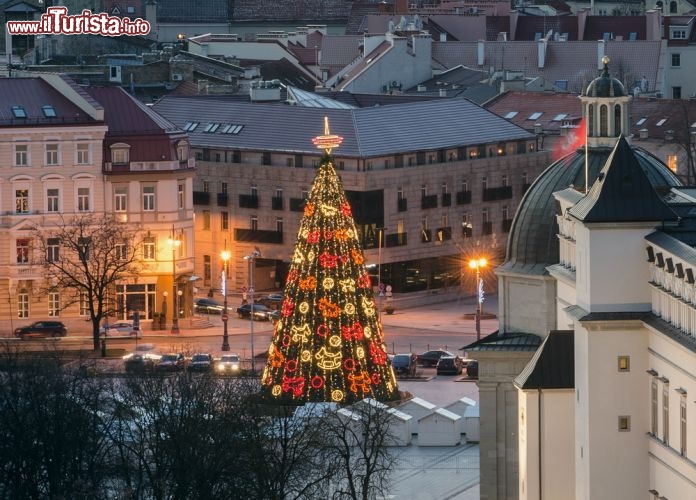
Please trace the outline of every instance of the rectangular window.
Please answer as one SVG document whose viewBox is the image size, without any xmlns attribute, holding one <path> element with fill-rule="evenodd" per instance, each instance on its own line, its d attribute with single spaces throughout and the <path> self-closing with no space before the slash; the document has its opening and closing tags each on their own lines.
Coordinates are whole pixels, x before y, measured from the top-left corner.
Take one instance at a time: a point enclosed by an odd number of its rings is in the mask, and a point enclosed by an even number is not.
<svg viewBox="0 0 696 500">
<path fill-rule="evenodd" d="M 276 218 L 276 230 L 278 233 L 282 233 L 283 231 L 283 219 L 281 218 Z"/>
<path fill-rule="evenodd" d="M 86 212 L 90 210 L 90 192 L 89 188 L 78 188 L 78 211 L 82 212 Z"/>
<path fill-rule="evenodd" d="M 60 240 L 57 238 L 48 238 L 47 243 L 46 250 L 47 248 L 47 253 L 46 257 L 48 262 L 55 262 L 59 261 L 60 255 Z"/>
<path fill-rule="evenodd" d="M 485 176 L 481 178 L 481 186 L 483 190 L 487 189 L 488 186 L 487 185 L 488 180 L 486 176 Z"/>
<path fill-rule="evenodd" d="M 79 305 L 79 315 L 82 316 L 89 316 L 89 309 L 88 304 L 89 306 L 88 296 L 86 292 L 80 292 Z"/>
<path fill-rule="evenodd" d="M 221 192 L 224 194 L 228 194 L 228 183 L 226 182 L 222 182 L 221 185 Z"/>
<path fill-rule="evenodd" d="M 30 251 L 30 240 L 25 238 L 21 238 L 16 240 L 16 262 L 19 264 L 25 264 L 29 263 Z"/>
<path fill-rule="evenodd" d="M 56 213 L 60 211 L 59 206 L 59 189 L 51 188 L 52 189 L 47 189 L 46 193 L 47 199 L 47 212 Z"/>
<path fill-rule="evenodd" d="M 204 255 L 204 262 L 203 275 L 204 281 L 208 283 L 209 285 L 211 278 L 211 256 L 209 255 Z"/>
<path fill-rule="evenodd" d="M 624 416 L 626 415 L 622 416 L 618 416 L 618 430 L 621 432 L 629 432 L 630 430 L 630 416 Z"/>
<path fill-rule="evenodd" d="M 275 197 L 278 198 L 282 198 L 283 196 L 283 189 L 281 188 L 276 188 L 275 193 Z"/>
<path fill-rule="evenodd" d="M 256 216 L 252 216 L 250 219 L 250 229 L 254 231 L 258 230 L 258 219 Z"/>
<path fill-rule="evenodd" d="M 508 176 L 506 175 L 502 175 L 501 180 L 501 186 L 503 187 L 507 187 L 508 185 Z"/>
<path fill-rule="evenodd" d="M 668 445 L 669 443 L 669 383 L 665 382 L 663 386 L 662 402 L 663 436 L 663 442 Z"/>
<path fill-rule="evenodd" d="M 258 197 L 258 190 L 257 186 L 253 185 L 252 185 L 250 189 L 250 192 L 251 196 L 255 198 Z"/>
<path fill-rule="evenodd" d="M 653 377 L 651 384 L 651 432 L 653 436 L 658 436 L 658 389 L 657 378 Z"/>
<path fill-rule="evenodd" d="M 179 183 L 178 186 L 177 199 L 178 205 L 178 209 L 181 210 L 185 208 L 185 188 L 183 183 Z"/>
<path fill-rule="evenodd" d="M 124 261 L 128 259 L 128 252 L 127 245 L 124 241 L 124 243 L 118 243 L 115 245 L 115 249 L 116 259 L 119 260 Z"/>
<path fill-rule="evenodd" d="M 427 185 L 422 185 L 421 188 L 421 198 L 425 198 L 427 195 Z"/>
<path fill-rule="evenodd" d="M 29 162 L 28 155 L 28 145 L 24 144 L 16 144 L 15 147 L 15 166 L 28 166 Z"/>
<path fill-rule="evenodd" d="M 45 165 L 49 166 L 59 165 L 59 148 L 58 144 L 46 144 L 45 149 L 46 156 L 45 157 Z"/>
<path fill-rule="evenodd" d="M 210 230 L 211 226 L 211 214 L 209 210 L 204 210 L 203 213 L 203 229 L 206 230 Z"/>
<path fill-rule="evenodd" d="M 143 259 L 148 260 L 154 260 L 156 255 L 156 246 L 154 237 L 146 237 L 143 241 Z"/>
<path fill-rule="evenodd" d="M 680 405 L 680 453 L 682 456 L 686 456 L 687 448 L 687 413 L 686 396 L 686 392 L 682 390 L 681 392 Z"/>
<path fill-rule="evenodd" d="M 115 187 L 114 194 L 114 212 L 127 212 L 127 187 Z"/>
<path fill-rule="evenodd" d="M 85 143 L 78 143 L 76 146 L 76 163 L 79 165 L 89 165 L 91 161 L 90 156 L 90 148 L 89 144 Z"/>
<path fill-rule="evenodd" d="M 142 189 L 143 207 L 143 211 L 155 211 L 155 186 L 144 186 Z"/>
<path fill-rule="evenodd" d="M 489 212 L 488 208 L 483 208 L 482 211 L 482 222 L 485 223 L 489 222 Z"/>
<path fill-rule="evenodd" d="M 115 149 L 112 151 L 113 159 L 113 164 L 123 165 L 127 164 L 129 160 L 129 151 L 126 149 Z"/>
<path fill-rule="evenodd" d="M 15 213 L 29 213 L 29 193 L 28 189 L 19 189 L 15 191 Z"/>
<path fill-rule="evenodd" d="M 221 212 L 221 230 L 229 230 L 229 213 L 225 211 Z"/>
<path fill-rule="evenodd" d="M 208 193 L 210 192 L 210 185 L 209 181 L 205 180 L 203 182 L 203 192 Z"/>
<path fill-rule="evenodd" d="M 630 370 L 630 356 L 618 356 L 618 371 L 621 372 L 629 372 Z"/>
<path fill-rule="evenodd" d="M 672 53 L 671 56 L 671 66 L 674 67 L 680 67 L 681 65 L 680 53 Z"/>
<path fill-rule="evenodd" d="M 672 88 L 672 99 L 681 99 L 682 97 L 682 90 L 681 86 L 675 86 L 673 87 Z"/>
<path fill-rule="evenodd" d="M 55 317 L 59 316 L 60 309 L 59 302 L 60 304 L 59 297 L 59 292 L 48 292 L 48 317 Z"/>
<path fill-rule="evenodd" d="M 23 291 L 17 294 L 17 302 L 18 318 L 29 318 L 29 292 Z"/>
</svg>

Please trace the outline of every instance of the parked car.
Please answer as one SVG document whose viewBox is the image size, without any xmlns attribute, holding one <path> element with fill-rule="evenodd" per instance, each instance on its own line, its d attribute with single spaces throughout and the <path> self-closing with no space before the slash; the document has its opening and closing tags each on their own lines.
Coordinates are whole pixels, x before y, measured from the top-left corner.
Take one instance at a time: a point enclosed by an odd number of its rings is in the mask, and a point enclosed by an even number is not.
<svg viewBox="0 0 696 500">
<path fill-rule="evenodd" d="M 477 360 L 470 360 L 466 367 L 466 371 L 467 375 L 471 378 L 478 379 L 478 364 Z"/>
<path fill-rule="evenodd" d="M 271 321 L 273 316 L 271 313 L 272 311 L 267 306 L 260 304 L 254 303 L 253 308 L 254 313 L 253 315 L 253 319 L 259 321 Z M 251 304 L 244 304 L 236 309 L 238 317 L 244 319 L 244 318 L 249 319 L 251 311 Z"/>
<path fill-rule="evenodd" d="M 437 363 L 436 368 L 436 375 L 458 375 L 462 373 L 463 363 L 461 359 L 457 356 L 441 356 Z"/>
<path fill-rule="evenodd" d="M 178 371 L 183 369 L 185 365 L 185 359 L 182 353 L 170 353 L 162 355 L 159 361 L 156 365 L 156 369 L 163 372 L 170 371 Z"/>
<path fill-rule="evenodd" d="M 241 368 L 241 363 L 240 358 L 238 354 L 226 354 L 221 357 L 218 361 L 215 366 L 216 372 L 223 374 L 234 374 L 239 372 Z"/>
<path fill-rule="evenodd" d="M 100 328 L 100 334 L 113 335 L 130 335 L 135 336 L 136 333 L 131 322 L 125 321 L 117 321 L 119 322 L 109 323 L 107 328 L 106 324 Z M 142 331 L 138 330 L 138 336 L 142 335 Z"/>
<path fill-rule="evenodd" d="M 213 358 L 211 354 L 205 353 L 200 353 L 192 355 L 189 365 L 189 371 L 197 371 L 206 372 L 211 370 L 213 365 Z"/>
<path fill-rule="evenodd" d="M 418 355 L 418 363 L 424 366 L 428 366 L 432 367 L 437 365 L 437 363 L 442 356 L 454 356 L 454 354 L 448 351 L 442 350 L 431 350 Z"/>
<path fill-rule="evenodd" d="M 224 305 L 210 298 L 197 298 L 194 302 L 194 312 L 204 314 L 221 314 L 224 310 Z"/>
<path fill-rule="evenodd" d="M 137 352 L 129 355 L 124 358 L 124 368 L 126 372 L 140 372 L 153 370 L 160 357 L 150 354 Z"/>
<path fill-rule="evenodd" d="M 395 373 L 396 374 L 410 377 L 414 377 L 416 373 L 416 354 L 407 353 L 405 354 L 397 354 L 392 357 L 391 360 L 392 367 Z"/>
<path fill-rule="evenodd" d="M 33 337 L 63 337 L 67 335 L 67 329 L 63 323 L 59 321 L 38 321 L 28 325 L 14 329 L 14 335 L 22 339 Z"/>
<path fill-rule="evenodd" d="M 273 293 L 266 296 L 258 299 L 256 303 L 264 305 L 272 310 L 277 310 L 281 307 L 284 300 L 284 295 L 282 294 Z"/>
</svg>

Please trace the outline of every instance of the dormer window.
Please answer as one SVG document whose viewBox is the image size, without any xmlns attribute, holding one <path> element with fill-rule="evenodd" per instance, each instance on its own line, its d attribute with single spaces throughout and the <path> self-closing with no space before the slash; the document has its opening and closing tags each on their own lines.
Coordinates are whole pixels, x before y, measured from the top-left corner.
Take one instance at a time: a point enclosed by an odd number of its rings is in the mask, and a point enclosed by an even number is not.
<svg viewBox="0 0 696 500">
<path fill-rule="evenodd" d="M 27 114 L 25 110 L 22 106 L 12 106 L 11 110 L 15 118 L 27 118 Z"/>
<path fill-rule="evenodd" d="M 49 118 L 53 118 L 57 116 L 55 109 L 50 105 L 44 105 L 43 107 L 42 105 L 42 110 L 45 117 Z"/>
<path fill-rule="evenodd" d="M 180 162 L 188 161 L 189 153 L 189 147 L 187 141 L 180 141 L 176 144 L 177 158 Z"/>
<path fill-rule="evenodd" d="M 123 143 L 116 143 L 111 146 L 112 163 L 116 165 L 125 165 L 129 163 L 129 155 L 130 145 Z"/>
</svg>

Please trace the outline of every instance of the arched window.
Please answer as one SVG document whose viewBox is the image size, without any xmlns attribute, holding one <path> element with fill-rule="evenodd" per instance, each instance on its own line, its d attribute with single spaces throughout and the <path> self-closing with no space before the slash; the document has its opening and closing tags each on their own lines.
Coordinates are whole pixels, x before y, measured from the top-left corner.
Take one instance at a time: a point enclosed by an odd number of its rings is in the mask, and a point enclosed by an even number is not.
<svg viewBox="0 0 696 500">
<path fill-rule="evenodd" d="M 608 110 L 606 105 L 601 105 L 600 108 L 600 137 L 608 137 Z"/>
<path fill-rule="evenodd" d="M 619 137 L 622 133 L 622 126 L 621 107 L 620 103 L 614 106 L 614 122 L 615 132 L 614 136 Z"/>
<path fill-rule="evenodd" d="M 588 112 L 587 116 L 588 124 L 588 137 L 593 137 L 594 135 L 594 105 L 589 103 L 588 108 Z"/>
<path fill-rule="evenodd" d="M 671 14 L 676 14 L 677 12 L 677 2 L 673 0 L 670 3 L 670 7 L 669 9 Z"/>
<path fill-rule="evenodd" d="M 655 5 L 655 9 L 659 9 L 661 13 L 662 11 L 663 13 L 663 2 L 660 0 L 658 0 Z"/>
</svg>

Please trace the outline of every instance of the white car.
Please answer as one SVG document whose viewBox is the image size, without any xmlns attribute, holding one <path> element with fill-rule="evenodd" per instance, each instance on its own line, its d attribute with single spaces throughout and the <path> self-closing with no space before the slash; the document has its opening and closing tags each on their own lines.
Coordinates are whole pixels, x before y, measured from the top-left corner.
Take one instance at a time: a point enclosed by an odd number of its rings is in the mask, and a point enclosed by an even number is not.
<svg viewBox="0 0 696 500">
<path fill-rule="evenodd" d="M 135 336 L 135 332 L 133 329 L 133 323 L 126 321 L 117 321 L 119 322 L 109 323 L 108 327 L 105 325 L 100 328 L 100 334 L 104 334 L 114 336 L 122 336 L 124 335 Z M 142 331 L 138 330 L 138 337 L 142 336 Z"/>
<path fill-rule="evenodd" d="M 216 372 L 222 374 L 234 374 L 239 373 L 241 367 L 241 363 L 240 358 L 238 354 L 228 354 L 222 356 L 215 365 Z"/>
</svg>

